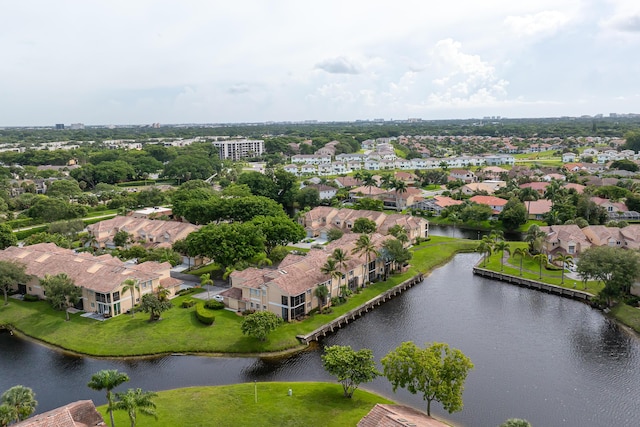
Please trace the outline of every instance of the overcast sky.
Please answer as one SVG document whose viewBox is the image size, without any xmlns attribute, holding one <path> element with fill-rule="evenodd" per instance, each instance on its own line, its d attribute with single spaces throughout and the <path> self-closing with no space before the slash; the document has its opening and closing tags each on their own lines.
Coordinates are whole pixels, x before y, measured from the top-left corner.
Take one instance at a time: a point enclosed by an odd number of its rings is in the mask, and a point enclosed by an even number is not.
<svg viewBox="0 0 640 427">
<path fill-rule="evenodd" d="M 520 117 L 570 116 L 640 112 L 640 0 L 521 0 L 375 1 L 230 0 L 224 1 L 94 0 L 9 0 L 0 2 L 0 125 L 13 126 L 82 122 L 86 124 L 191 123 L 320 120 L 473 118 L 487 116 Z"/>
</svg>

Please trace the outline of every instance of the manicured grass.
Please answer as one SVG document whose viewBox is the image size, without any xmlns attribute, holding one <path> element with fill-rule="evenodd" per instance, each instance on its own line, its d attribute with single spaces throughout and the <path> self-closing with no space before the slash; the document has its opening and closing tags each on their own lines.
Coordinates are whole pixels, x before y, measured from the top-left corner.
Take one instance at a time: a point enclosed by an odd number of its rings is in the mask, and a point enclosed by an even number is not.
<svg viewBox="0 0 640 427">
<path fill-rule="evenodd" d="M 158 420 L 139 414 L 137 420 L 140 426 L 150 425 L 159 427 L 238 426 L 354 426 L 378 403 L 394 403 L 381 396 L 358 389 L 351 399 L 343 398 L 340 384 L 300 382 L 269 382 L 257 384 L 257 404 L 255 400 L 256 383 L 247 383 L 224 386 L 200 387 L 192 387 L 158 392 L 158 396 L 154 398 L 157 408 Z M 115 422 L 117 426 L 129 425 L 129 419 L 125 411 L 114 411 Z M 98 408 L 105 420 L 109 420 L 105 405 Z M 288 389 L 292 389 L 292 396 L 288 395 Z M 126 383 L 120 388 L 126 388 Z"/>
<path fill-rule="evenodd" d="M 208 274 L 214 273 L 212 277 L 216 275 L 215 273 L 220 271 L 221 273 L 222 269 L 220 265 L 215 263 L 210 263 L 212 264 L 208 264 L 196 269 L 188 271 L 188 274 L 193 274 L 191 275 L 199 276 L 203 274 L 210 273 Z"/>
<path fill-rule="evenodd" d="M 100 356 L 130 356 L 169 353 L 231 353 L 244 354 L 281 351 L 302 348 L 295 335 L 308 333 L 420 272 L 425 272 L 445 263 L 459 251 L 472 251 L 477 243 L 473 241 L 436 236 L 416 247 L 410 268 L 404 273 L 390 277 L 387 281 L 372 284 L 353 296 L 344 304 L 334 307 L 331 313 L 316 314 L 303 321 L 286 323 L 273 332 L 265 342 L 243 335 L 240 329 L 242 318 L 235 313 L 227 310 L 217 311 L 214 326 L 204 326 L 195 318 L 195 308 L 184 309 L 179 306 L 184 299 L 191 299 L 191 295 L 179 297 L 172 300 L 174 307 L 162 315 L 162 320 L 150 324 L 148 314 L 139 312 L 133 316 L 124 314 L 102 322 L 81 317 L 78 313 L 71 315 L 71 321 L 65 322 L 63 312 L 55 311 L 44 301 L 30 303 L 11 299 L 8 306 L 0 306 L 0 323 L 9 324 L 26 335 L 56 346 L 79 353 Z"/>
<path fill-rule="evenodd" d="M 564 284 L 562 282 L 562 274 L 560 270 L 548 270 L 543 264 L 542 271 L 542 280 L 540 277 L 540 267 L 539 262 L 531 257 L 524 257 L 522 264 L 522 276 L 520 272 L 520 257 L 511 255 L 505 263 L 502 270 L 499 254 L 495 253 L 490 256 L 485 265 L 484 261 L 480 262 L 479 266 L 490 270 L 541 282 L 566 288 L 573 289 L 575 284 L 577 290 L 585 291 L 595 295 L 603 288 L 602 283 L 594 281 L 588 281 L 586 290 L 582 282 L 568 277 L 565 271 Z M 527 244 L 523 242 L 509 242 L 512 254 L 516 247 L 526 248 Z"/>
<path fill-rule="evenodd" d="M 640 309 L 632 307 L 623 303 L 620 303 L 611 309 L 611 315 L 618 320 L 627 326 L 640 333 Z"/>
</svg>

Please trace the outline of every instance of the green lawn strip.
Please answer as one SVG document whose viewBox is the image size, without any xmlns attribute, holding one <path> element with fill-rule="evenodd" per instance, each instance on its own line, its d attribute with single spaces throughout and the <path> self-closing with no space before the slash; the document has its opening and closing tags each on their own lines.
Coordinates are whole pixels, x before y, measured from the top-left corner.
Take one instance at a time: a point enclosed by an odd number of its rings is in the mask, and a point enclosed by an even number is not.
<svg viewBox="0 0 640 427">
<path fill-rule="evenodd" d="M 610 314 L 616 319 L 637 332 L 640 333 L 640 309 L 627 305 L 623 303 L 616 304 L 616 306 L 612 308 Z"/>
<path fill-rule="evenodd" d="M 222 386 L 194 387 L 160 391 L 154 401 L 157 407 L 158 421 L 138 413 L 137 420 L 140 426 L 151 425 L 159 427 L 236 426 L 354 426 L 378 403 L 394 403 L 383 397 L 360 389 L 356 390 L 351 399 L 343 397 L 342 386 L 336 383 L 286 382 L 257 382 Z M 120 426 L 130 425 L 126 411 L 114 411 L 115 425 Z M 109 418 L 105 405 L 98 407 L 105 420 Z M 125 390 L 128 384 L 124 384 L 118 388 Z M 254 400 L 257 385 L 257 404 Z M 292 389 L 292 396 L 288 395 L 288 389 Z"/>
<path fill-rule="evenodd" d="M 231 353 L 244 354 L 279 351 L 302 348 L 295 336 L 307 334 L 315 329 L 362 304 L 383 292 L 421 272 L 426 272 L 447 262 L 458 252 L 473 250 L 477 243 L 473 241 L 440 237 L 435 237 L 415 248 L 411 266 L 406 272 L 391 277 L 385 282 L 373 283 L 348 299 L 346 303 L 332 308 L 332 312 L 328 314 L 316 314 L 303 321 L 286 323 L 273 332 L 265 342 L 243 335 L 240 329 L 242 318 L 235 313 L 227 310 L 217 310 L 215 322 L 212 326 L 204 326 L 195 318 L 195 307 L 185 309 L 180 307 L 182 301 L 193 297 L 189 295 L 173 298 L 173 308 L 162 314 L 162 320 L 150 323 L 148 313 L 137 312 L 134 317 L 124 314 L 102 322 L 82 317 L 78 314 L 73 314 L 69 322 L 65 321 L 63 312 L 53 310 L 47 302 L 27 302 L 11 299 L 8 306 L 0 306 L 0 323 L 9 324 L 19 331 L 29 336 L 64 349 L 88 355 L 120 357 L 168 353 Z"/>
<path fill-rule="evenodd" d="M 595 295 L 604 287 L 600 282 L 592 281 L 587 282 L 587 289 L 584 289 L 584 285 L 581 281 L 570 278 L 565 275 L 564 284 L 562 284 L 562 274 L 560 270 L 547 270 L 543 264 L 542 271 L 542 279 L 540 279 L 540 269 L 539 262 L 530 257 L 525 257 L 522 264 L 522 276 L 520 273 L 520 256 L 511 256 L 504 262 L 504 270 L 501 272 L 501 264 L 498 254 L 492 254 L 487 261 L 485 266 L 484 260 L 479 262 L 479 267 L 498 272 L 541 282 L 562 287 L 573 290 L 575 282 L 577 290 L 585 291 Z M 515 248 L 519 246 L 526 247 L 526 244 L 521 242 L 510 242 L 512 254 Z"/>
<path fill-rule="evenodd" d="M 221 266 L 215 263 L 210 263 L 212 264 L 203 265 L 205 266 L 192 270 L 188 271 L 188 273 L 196 276 L 200 276 L 200 275 L 209 273 L 209 274 L 222 270 Z"/>
</svg>

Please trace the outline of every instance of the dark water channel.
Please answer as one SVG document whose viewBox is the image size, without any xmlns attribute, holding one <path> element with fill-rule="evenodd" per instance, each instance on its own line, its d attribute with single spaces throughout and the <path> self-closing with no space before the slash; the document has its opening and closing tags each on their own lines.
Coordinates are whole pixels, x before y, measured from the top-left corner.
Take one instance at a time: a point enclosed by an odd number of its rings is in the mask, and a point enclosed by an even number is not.
<svg viewBox="0 0 640 427">
<path fill-rule="evenodd" d="M 422 283 L 324 340 L 324 345 L 345 344 L 373 349 L 377 361 L 403 341 L 412 340 L 418 344 L 439 340 L 460 349 L 476 364 L 467 381 L 462 412 L 448 415 L 437 404 L 433 412 L 461 426 L 496 426 L 510 417 L 526 418 L 536 427 L 571 426 L 639 426 L 640 419 L 640 339 L 626 333 L 600 313 L 578 302 L 473 276 L 470 268 L 478 258 L 478 254 L 463 254 L 435 272 Z M 319 351 L 311 351 L 278 361 L 254 359 L 177 356 L 135 361 L 100 360 L 67 356 L 6 334 L 0 334 L 0 392 L 16 384 L 27 385 L 35 390 L 41 412 L 77 399 L 91 398 L 98 404 L 104 403 L 104 395 L 87 389 L 86 384 L 92 374 L 100 369 L 115 368 L 127 372 L 132 379 L 128 385 L 150 390 L 158 390 L 194 385 L 210 385 L 252 381 L 297 380 L 332 380 L 322 370 Z M 426 408 L 420 397 L 401 391 L 394 395 L 387 381 L 381 378 L 370 384 L 367 388 L 422 409 Z"/>
<path fill-rule="evenodd" d="M 429 224 L 429 234 L 435 236 L 442 236 L 460 238 L 464 238 L 474 240 L 478 240 L 485 235 L 490 235 L 489 231 L 482 230 L 482 231 L 444 225 Z M 506 241 L 522 241 L 522 233 L 518 232 L 508 232 L 503 234 Z"/>
</svg>

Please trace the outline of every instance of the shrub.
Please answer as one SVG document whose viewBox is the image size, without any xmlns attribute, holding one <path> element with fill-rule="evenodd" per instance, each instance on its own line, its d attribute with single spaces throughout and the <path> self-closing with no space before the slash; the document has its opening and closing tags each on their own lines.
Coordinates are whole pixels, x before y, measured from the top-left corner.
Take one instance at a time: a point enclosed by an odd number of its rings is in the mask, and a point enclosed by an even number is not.
<svg viewBox="0 0 640 427">
<path fill-rule="evenodd" d="M 209 310 L 205 308 L 204 302 L 196 304 L 196 316 L 198 320 L 202 323 L 206 325 L 212 325 L 215 320 L 215 315 Z"/>
<path fill-rule="evenodd" d="M 220 310 L 225 308 L 224 302 L 220 302 L 215 300 L 209 300 L 205 302 L 205 308 L 212 310 Z"/>
<path fill-rule="evenodd" d="M 247 309 L 242 312 L 242 315 L 245 316 L 255 313 L 255 310 L 253 309 Z"/>
<path fill-rule="evenodd" d="M 195 288 L 187 288 L 180 290 L 175 294 L 179 296 L 188 295 L 195 292 Z"/>
<path fill-rule="evenodd" d="M 184 301 L 183 301 L 181 305 L 182 308 L 189 308 L 195 305 L 196 303 L 197 302 L 191 299 L 189 299 Z"/>
<path fill-rule="evenodd" d="M 39 297 L 35 295 L 27 294 L 25 294 L 22 301 L 31 302 L 39 301 Z"/>
</svg>

